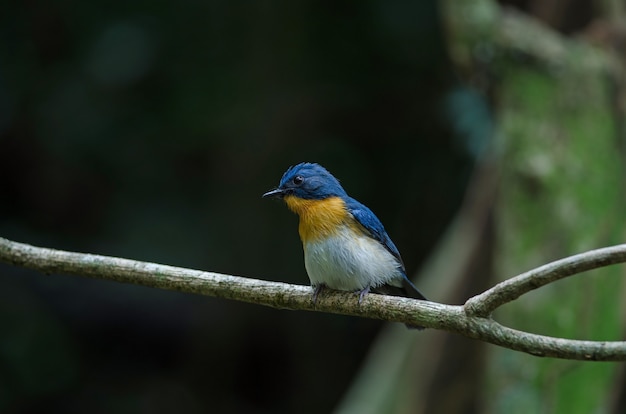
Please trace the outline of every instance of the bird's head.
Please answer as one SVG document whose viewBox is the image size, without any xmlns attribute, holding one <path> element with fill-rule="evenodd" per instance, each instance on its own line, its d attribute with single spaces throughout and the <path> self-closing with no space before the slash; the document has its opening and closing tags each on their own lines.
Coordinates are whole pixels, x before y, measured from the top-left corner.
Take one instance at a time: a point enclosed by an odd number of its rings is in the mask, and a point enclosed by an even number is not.
<svg viewBox="0 0 626 414">
<path fill-rule="evenodd" d="M 316 163 L 301 163 L 289 168 L 284 174 L 280 181 L 279 186 L 275 189 L 263 194 L 263 197 L 283 198 L 289 196 L 307 200 L 320 200 L 332 197 L 343 197 L 347 196 L 346 192 L 341 186 L 338 180 L 322 166 Z"/>
</svg>

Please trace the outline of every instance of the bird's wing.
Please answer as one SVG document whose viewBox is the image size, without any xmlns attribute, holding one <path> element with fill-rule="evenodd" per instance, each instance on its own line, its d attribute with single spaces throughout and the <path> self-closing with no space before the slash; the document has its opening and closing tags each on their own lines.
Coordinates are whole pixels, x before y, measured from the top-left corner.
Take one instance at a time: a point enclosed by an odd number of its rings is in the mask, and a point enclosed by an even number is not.
<svg viewBox="0 0 626 414">
<path fill-rule="evenodd" d="M 368 207 L 353 199 L 349 198 L 346 202 L 346 207 L 356 220 L 360 224 L 364 227 L 370 236 L 379 242 L 398 260 L 399 266 L 402 271 L 403 275 L 401 286 L 385 285 L 374 289 L 379 293 L 406 296 L 418 299 L 427 300 L 425 296 L 419 291 L 406 275 L 406 271 L 398 249 L 388 235 L 379 219 Z"/>
<path fill-rule="evenodd" d="M 399 262 L 402 270 L 404 271 L 404 265 L 399 252 L 397 248 L 386 232 L 383 225 L 374 213 L 367 207 L 356 200 L 349 197 L 346 201 L 346 206 L 348 210 L 358 222 L 360 224 L 366 229 L 370 236 L 382 244 Z"/>
</svg>

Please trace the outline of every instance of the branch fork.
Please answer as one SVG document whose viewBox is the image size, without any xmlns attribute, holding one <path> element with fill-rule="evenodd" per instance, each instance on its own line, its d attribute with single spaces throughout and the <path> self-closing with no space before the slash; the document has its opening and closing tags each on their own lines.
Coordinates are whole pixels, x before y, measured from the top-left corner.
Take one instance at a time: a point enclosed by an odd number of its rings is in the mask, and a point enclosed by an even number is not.
<svg viewBox="0 0 626 414">
<path fill-rule="evenodd" d="M 0 238 L 0 262 L 40 271 L 47 274 L 60 273 L 120 282 L 236 300 L 283 309 L 317 311 L 357 316 L 421 326 L 449 331 L 511 349 L 539 356 L 578 360 L 609 361 L 626 361 L 626 341 L 591 341 L 564 339 L 533 334 L 512 329 L 499 324 L 489 316 L 499 307 L 518 298 L 523 294 L 557 280 L 593 269 L 626 262 L 626 244 L 589 251 L 549 263 L 499 283 L 486 291 L 469 299 L 464 305 L 449 305 L 400 297 L 370 294 L 359 303 L 352 295 L 337 291 L 326 290 L 319 295 L 316 302 L 311 301 L 311 287 L 241 277 L 113 257 L 79 253 L 37 247 Z"/>
</svg>

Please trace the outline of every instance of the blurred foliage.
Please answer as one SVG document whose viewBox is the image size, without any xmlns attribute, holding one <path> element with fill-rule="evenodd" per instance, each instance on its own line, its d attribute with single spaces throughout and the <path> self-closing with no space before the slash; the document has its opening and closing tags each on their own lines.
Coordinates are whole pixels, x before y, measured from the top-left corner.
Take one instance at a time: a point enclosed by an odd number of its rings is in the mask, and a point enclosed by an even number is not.
<svg viewBox="0 0 626 414">
<path fill-rule="evenodd" d="M 411 273 L 418 267 L 459 205 L 475 153 L 469 143 L 453 134 L 460 127 L 450 119 L 474 105 L 458 98 L 451 113 L 448 94 L 456 88 L 445 54 L 436 2 L 389 1 L 305 2 L 142 1 L 126 3 L 33 1 L 6 3 L 0 18 L 0 172 L 3 181 L 0 208 L 0 235 L 38 245 L 124 257 L 289 282 L 307 283 L 295 219 L 282 205 L 262 200 L 259 195 L 276 184 L 285 168 L 299 161 L 319 161 L 337 175 L 351 194 L 371 207 L 387 226 Z M 346 389 L 381 323 L 327 315 L 282 312 L 239 303 L 63 276 L 48 276 L 0 266 L 0 412 L 206 412 L 210 410 L 237 412 L 329 412 Z M 463 130 L 481 123 L 465 119 Z"/>
</svg>

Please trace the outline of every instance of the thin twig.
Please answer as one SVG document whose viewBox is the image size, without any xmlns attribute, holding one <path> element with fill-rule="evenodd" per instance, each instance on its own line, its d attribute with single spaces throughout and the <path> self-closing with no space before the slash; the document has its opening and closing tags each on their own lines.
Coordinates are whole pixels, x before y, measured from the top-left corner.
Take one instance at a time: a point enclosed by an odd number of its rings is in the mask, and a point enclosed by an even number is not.
<svg viewBox="0 0 626 414">
<path fill-rule="evenodd" d="M 530 291 L 560 279 L 594 269 L 620 263 L 626 262 L 626 244 L 589 251 L 552 262 L 539 267 L 502 282 L 482 293 L 469 299 L 464 306 L 468 315 L 483 317 L 490 315 L 495 309 L 509 302 Z"/>
</svg>

